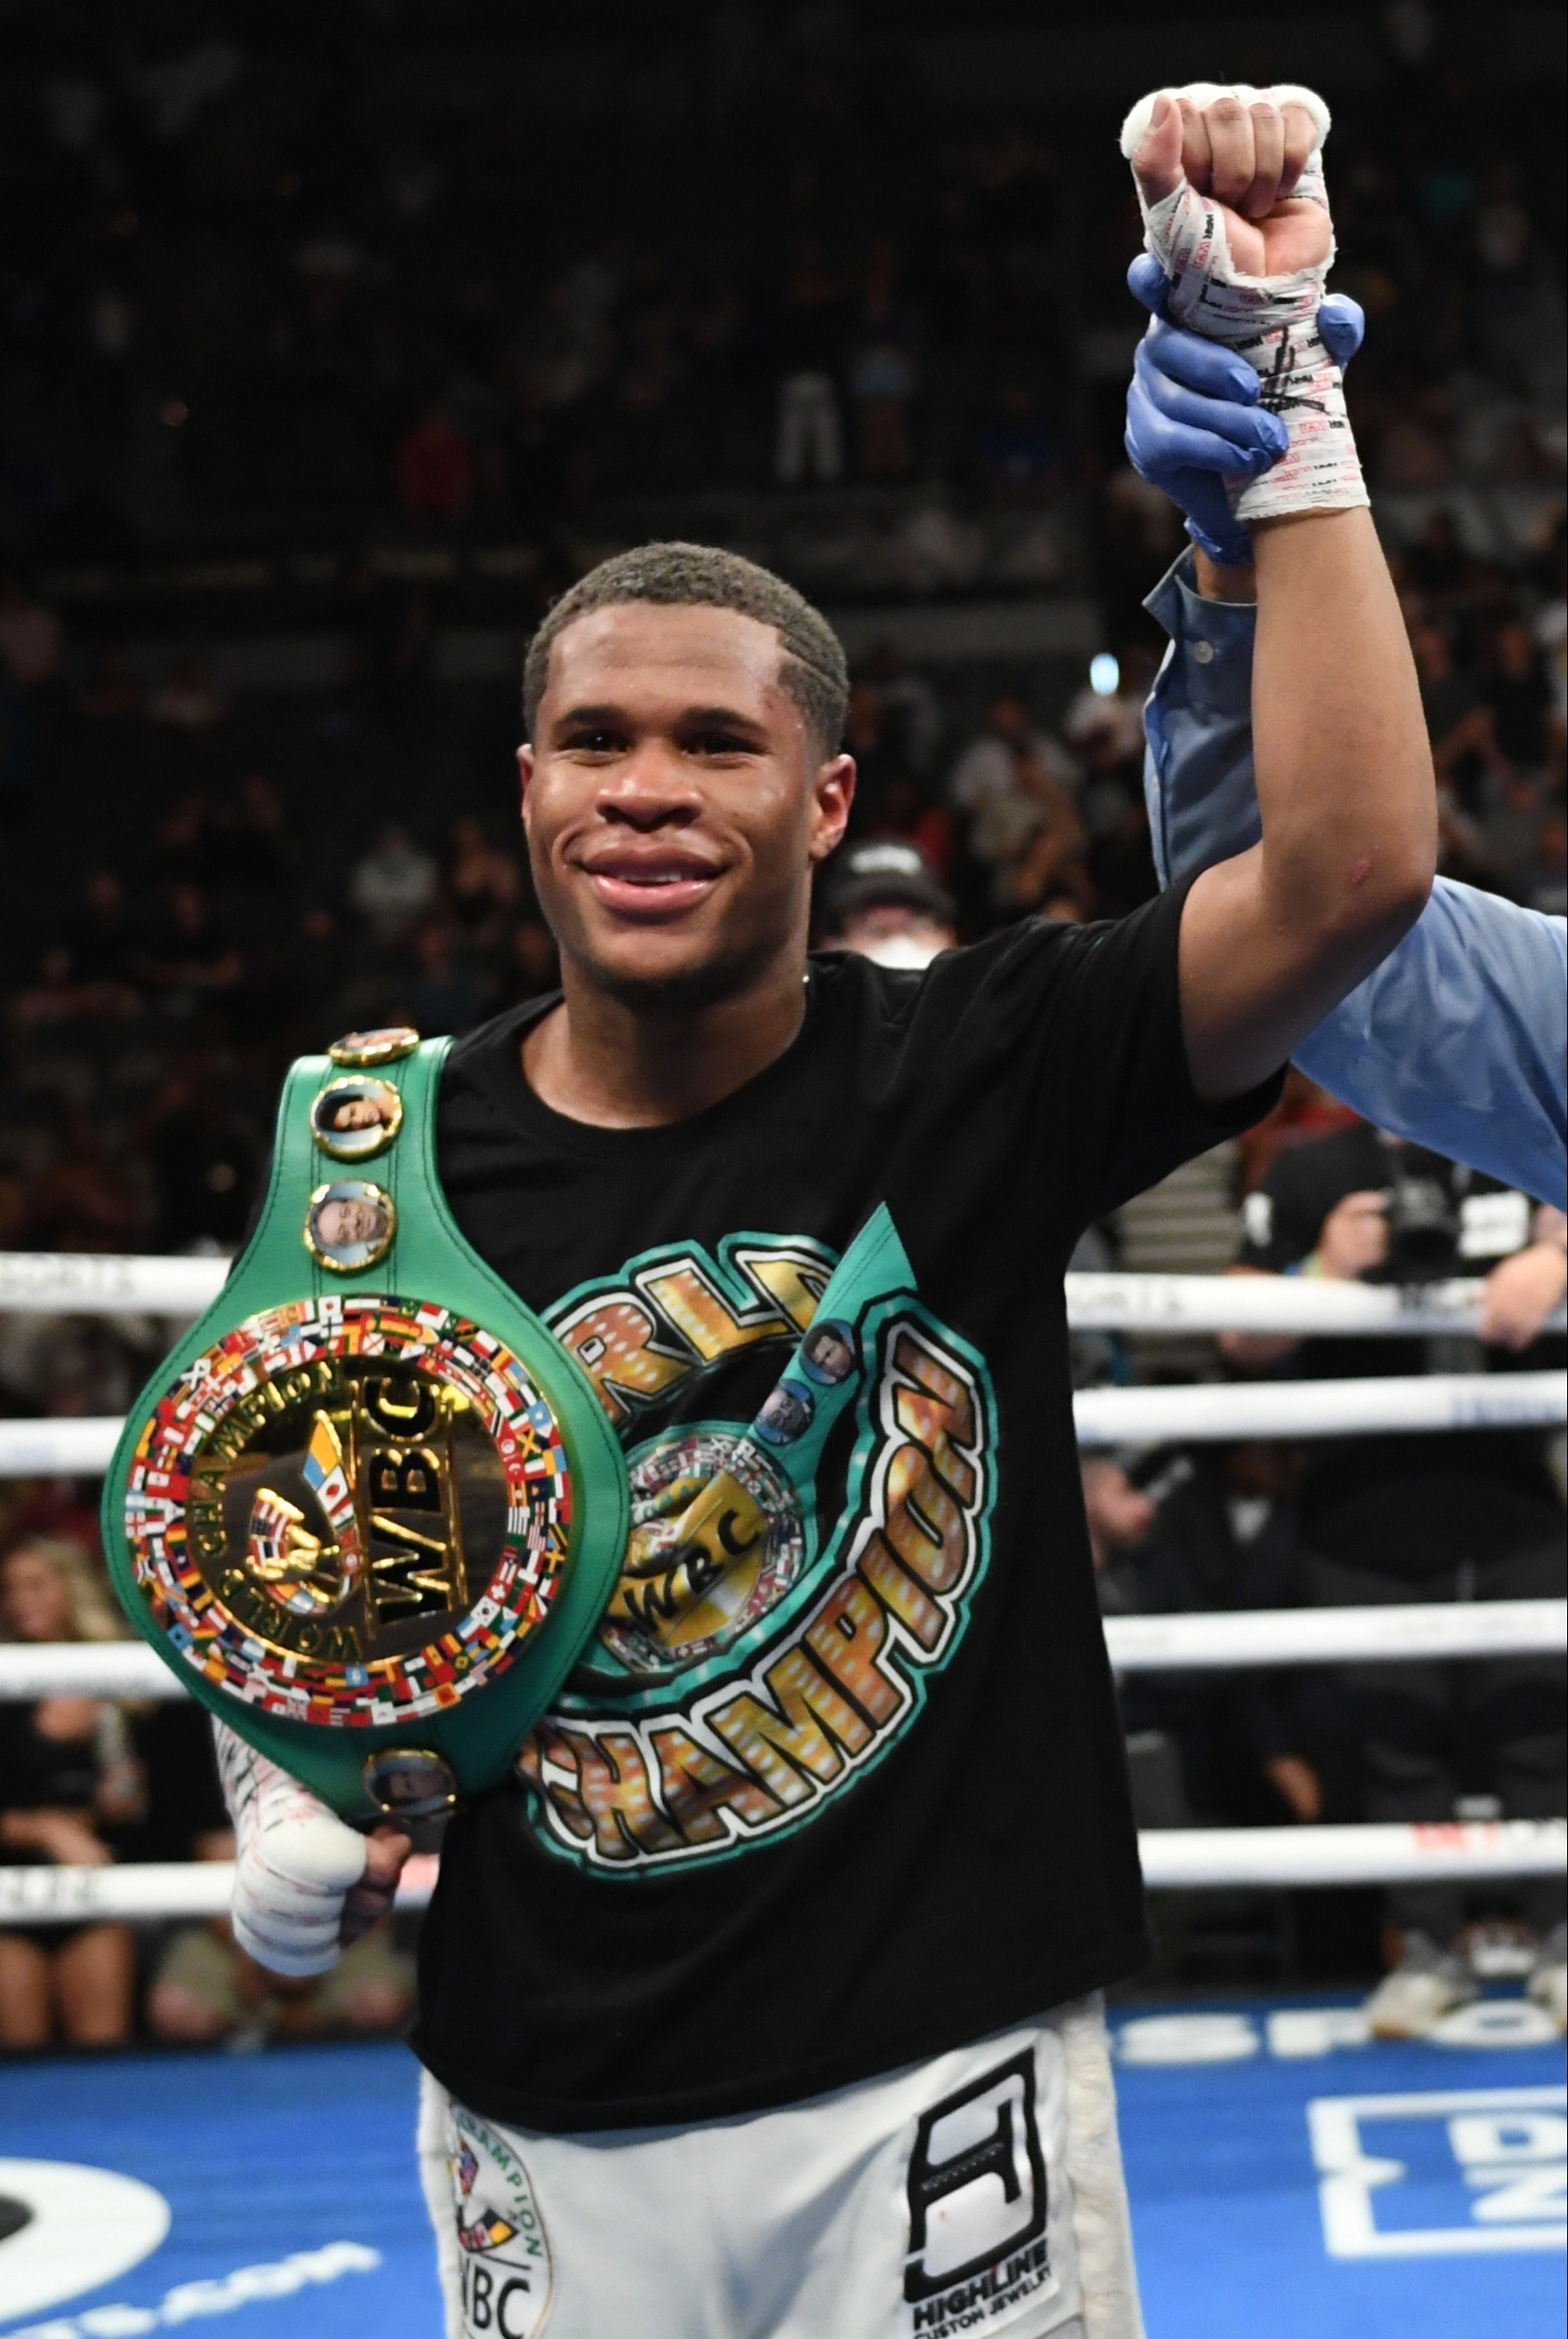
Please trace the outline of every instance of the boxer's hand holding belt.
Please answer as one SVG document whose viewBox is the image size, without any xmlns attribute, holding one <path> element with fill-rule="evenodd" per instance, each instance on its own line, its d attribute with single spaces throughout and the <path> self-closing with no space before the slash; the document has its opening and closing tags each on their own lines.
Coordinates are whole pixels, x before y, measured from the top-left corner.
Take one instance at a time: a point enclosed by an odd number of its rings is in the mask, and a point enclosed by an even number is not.
<svg viewBox="0 0 1568 2339">
<path fill-rule="evenodd" d="M 1261 445 L 1251 469 L 1226 480 L 1231 511 L 1239 525 L 1301 511 L 1365 506 L 1367 497 L 1346 410 L 1340 370 L 1318 330 L 1318 311 L 1334 244 L 1320 153 L 1329 124 L 1327 109 L 1313 92 L 1290 86 L 1264 91 L 1197 84 L 1141 99 L 1123 125 L 1121 149 L 1132 164 L 1149 247 L 1170 281 L 1167 313 L 1179 324 L 1246 357 L 1262 380 L 1260 404 L 1285 427 L 1286 449 L 1273 463 Z"/>
<path fill-rule="evenodd" d="M 268 1970 L 296 1979 L 328 1972 L 346 1947 L 391 1907 L 398 1875 L 411 1850 L 408 1837 L 393 1827 L 381 1827 L 367 1837 L 343 1822 L 314 1794 L 222 1723 L 214 1722 L 214 1735 L 224 1796 L 236 1835 L 236 1880 L 231 1912 L 239 1947 Z"/>
</svg>

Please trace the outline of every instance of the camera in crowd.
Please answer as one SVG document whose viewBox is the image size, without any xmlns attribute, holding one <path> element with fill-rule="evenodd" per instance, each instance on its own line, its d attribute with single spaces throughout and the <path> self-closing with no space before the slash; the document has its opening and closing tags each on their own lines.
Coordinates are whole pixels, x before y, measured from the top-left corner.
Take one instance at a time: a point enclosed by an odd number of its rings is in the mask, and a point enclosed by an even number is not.
<svg viewBox="0 0 1568 2339">
<path fill-rule="evenodd" d="M 1460 1255 L 1460 1211 L 1446 1184 L 1437 1178 L 1417 1174 L 1397 1175 L 1386 1189 L 1386 1210 L 1388 1237 L 1386 1265 L 1389 1279 L 1401 1283 L 1421 1284 L 1442 1279 L 1456 1272 Z"/>
</svg>

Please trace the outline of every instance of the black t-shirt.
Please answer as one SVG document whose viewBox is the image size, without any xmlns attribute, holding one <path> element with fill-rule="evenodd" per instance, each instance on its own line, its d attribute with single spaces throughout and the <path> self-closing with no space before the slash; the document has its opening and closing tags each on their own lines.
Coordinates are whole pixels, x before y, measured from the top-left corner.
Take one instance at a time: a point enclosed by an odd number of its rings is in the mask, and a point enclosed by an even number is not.
<svg viewBox="0 0 1568 2339">
<path fill-rule="evenodd" d="M 1176 973 L 1181 887 L 1116 927 L 1024 925 L 907 975 L 850 956 L 813 961 L 804 1029 L 782 1058 L 720 1105 L 673 1127 L 607 1131 L 551 1113 L 525 1083 L 519 1040 L 545 1002 L 501 1016 L 455 1048 L 439 1102 L 439 1174 L 463 1232 L 585 1362 L 626 1442 L 635 1494 L 633 1551 L 727 1471 L 708 1541 L 735 1563 L 661 1645 L 640 1628 L 669 1621 L 631 1559 L 597 1642 L 506 1783 L 453 1818 L 422 1942 L 418 2052 L 442 2082 L 482 2114 L 558 2131 L 712 2117 L 805 2097 L 938 2051 L 1136 1969 L 1146 1952 L 1136 1845 L 1078 1481 L 1061 1272 L 1084 1224 L 1270 1107 L 1275 1086 L 1221 1110 L 1197 1100 L 1185 1066 Z M 917 1287 L 795 1355 L 831 1267 L 880 1205 L 890 1209 Z M 788 1436 L 777 1396 L 786 1366 L 795 1408 L 853 1387 L 804 1492 L 740 1436 L 755 1420 Z"/>
<path fill-rule="evenodd" d="M 145 1861 L 190 1861 L 199 1857 L 200 1838 L 226 1831 L 231 1825 L 217 1770 L 210 1715 L 195 1702 L 160 1702 L 139 1718 L 134 1730 L 135 1751 L 144 1769 L 147 1812 L 128 1855 Z"/>
<path fill-rule="evenodd" d="M 37 1728 L 38 1705 L 0 1704 L 0 1810 L 26 1811 L 54 1809 L 91 1814 L 97 1789 L 99 1766 L 95 1726 L 91 1723 L 84 1734 L 64 1739 L 45 1735 Z"/>
<path fill-rule="evenodd" d="M 1299 1500 L 1303 1538 L 1312 1549 L 1330 1557 L 1391 1575 L 1443 1574 L 1466 1563 L 1532 1546 L 1561 1534 L 1561 1509 L 1534 1433 L 1467 1430 L 1445 1436 L 1380 1434 L 1313 1443 Z M 1246 1204 L 1240 1263 L 1280 1274 L 1300 1264 L 1317 1248 L 1325 1223 L 1339 1202 L 1355 1191 L 1389 1192 L 1398 1181 L 1424 1181 L 1444 1195 L 1454 1224 L 1455 1256 L 1423 1277 L 1483 1274 L 1529 1240 L 1533 1208 L 1528 1198 L 1487 1177 L 1359 1123 L 1282 1150 Z M 1432 1360 L 1425 1339 L 1345 1337 L 1304 1341 L 1280 1369 L 1288 1377 L 1346 1377 L 1422 1373 Z M 1370 1271 L 1368 1283 L 1399 1280 L 1396 1266 Z"/>
</svg>

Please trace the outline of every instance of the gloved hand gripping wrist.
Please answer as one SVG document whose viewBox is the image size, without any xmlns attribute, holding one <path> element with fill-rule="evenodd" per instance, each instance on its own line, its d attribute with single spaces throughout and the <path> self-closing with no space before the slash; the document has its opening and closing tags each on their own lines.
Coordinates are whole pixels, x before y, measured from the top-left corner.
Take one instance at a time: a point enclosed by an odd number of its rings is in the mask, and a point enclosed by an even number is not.
<svg viewBox="0 0 1568 2339">
<path fill-rule="evenodd" d="M 1260 477 L 1226 479 L 1232 516 L 1240 524 L 1295 512 L 1348 508 L 1369 503 L 1346 409 L 1341 372 L 1319 331 L 1318 312 L 1334 244 L 1320 262 L 1277 275 L 1250 276 L 1236 267 L 1221 205 L 1183 180 L 1169 195 L 1150 204 L 1139 189 L 1148 246 L 1170 281 L 1166 313 L 1177 322 L 1245 356 L 1262 378 L 1261 403 L 1284 423 L 1289 442 L 1280 459 Z M 1327 208 L 1321 150 L 1330 124 L 1327 109 L 1315 93 L 1290 85 L 1258 91 L 1238 84 L 1231 93 L 1247 104 L 1261 100 L 1303 108 L 1317 126 L 1317 139 L 1293 192 L 1294 198 Z M 1122 125 L 1121 150 L 1129 160 L 1151 124 L 1157 92 L 1138 102 Z M 1228 94 L 1217 85 L 1198 84 L 1171 94 L 1201 108 Z"/>
<path fill-rule="evenodd" d="M 270 1970 L 297 1979 L 326 1973 L 338 1960 L 345 1898 L 366 1874 L 367 1841 L 296 1780 L 221 1722 L 213 1724 L 220 1774 L 237 1842 L 236 1876 L 232 1912 L 238 1946 Z"/>
</svg>

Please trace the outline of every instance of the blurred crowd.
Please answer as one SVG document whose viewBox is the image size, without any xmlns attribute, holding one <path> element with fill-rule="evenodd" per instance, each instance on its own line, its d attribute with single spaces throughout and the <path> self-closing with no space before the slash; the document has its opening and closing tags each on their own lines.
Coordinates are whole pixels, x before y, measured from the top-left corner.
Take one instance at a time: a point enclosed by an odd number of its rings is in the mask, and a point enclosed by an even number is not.
<svg viewBox="0 0 1568 2339">
<path fill-rule="evenodd" d="M 525 534 L 607 498 L 744 486 L 932 483 L 991 506 L 1046 508 L 1085 456 L 1074 333 L 1116 315 L 1137 215 L 1109 128 L 1121 109 L 1051 97 L 1048 65 L 1029 94 L 956 104 L 937 53 L 873 12 L 731 6 L 632 40 L 609 24 L 575 50 L 521 43 L 510 11 L 389 0 L 347 11 L 330 41 L 273 10 L 166 3 L 100 18 L 92 7 L 8 11 L 4 176 L 27 192 L 7 243 L 4 531 L 47 553 L 103 554 L 180 527 L 332 529 L 399 516 L 421 530 Z M 1550 87 L 1482 84 L 1466 28 L 1410 0 L 1389 11 L 1381 85 L 1336 91 L 1332 173 L 1345 286 L 1365 301 L 1374 329 L 1356 381 L 1357 423 L 1378 486 L 1424 491 L 1462 480 L 1559 480 L 1563 462 L 1561 217 Z M 1015 583 L 1046 573 L 1045 536 L 1013 545 Z"/>
<path fill-rule="evenodd" d="M 1141 706 L 1163 645 L 1139 604 L 1184 543 L 1171 508 L 1125 465 L 1119 413 L 1138 321 L 1120 282 L 1138 222 L 1104 106 L 951 104 L 921 44 L 829 10 L 721 9 L 667 40 L 527 54 L 481 0 L 437 39 L 419 0 L 348 10 L 330 43 L 273 11 L 171 4 L 102 33 L 91 7 L 5 14 L 0 178 L 13 192 L 0 303 L 0 1250 L 232 1251 L 244 1237 L 286 1061 L 356 1025 L 461 1031 L 557 981 L 510 796 L 518 690 L 450 656 L 454 628 L 482 616 L 520 643 L 547 598 L 601 553 L 655 531 L 735 542 L 839 607 L 1062 599 L 1090 610 L 1100 655 L 921 658 L 862 627 L 846 735 L 862 775 L 851 836 L 818 897 L 819 941 L 907 965 L 1018 918 L 1123 916 L 1155 891 L 1141 784 Z M 1446 872 L 1555 913 L 1568 906 L 1560 126 L 1550 88 L 1469 81 L 1446 14 L 1389 10 L 1382 84 L 1336 100 L 1331 167 L 1343 287 L 1370 320 L 1347 392 L 1414 646 L 1438 770 Z M 1562 1450 L 1523 1433 L 1426 1447 L 1197 1447 L 1095 1458 L 1085 1494 L 1108 1611 L 1464 1597 L 1561 1587 Z M 1563 1809 L 1561 1674 L 1523 1665 L 1445 1675 L 1145 1676 L 1122 1684 L 1139 1815 L 1149 1826 Z M 1562 1288 L 1562 1224 L 1428 1162 L 1366 1156 L 1373 1134 L 1295 1075 L 1281 1109 L 1231 1157 L 1240 1270 L 1385 1278 L 1405 1273 L 1393 1197 L 1425 1179 L 1463 1271 L 1489 1274 L 1491 1346 L 1208 1350 L 1193 1368 L 1218 1377 L 1551 1361 L 1537 1331 Z M 395 2024 L 409 2002 L 406 1942 L 374 1934 L 329 1984 L 290 1991 L 249 1968 L 220 1927 L 0 1933 L 0 2045 L 261 2037 Z M 222 1858 L 227 1825 L 193 1710 L 0 1702 L 0 1854 L 5 1861 Z M 1543 1889 L 1479 1904 L 1361 1896 L 1361 1932 L 1321 1959 L 1346 1970 L 1386 1921 L 1405 2018 L 1439 2019 L 1488 1969 L 1562 1973 L 1561 1906 Z M 0 1479 L 0 1642 L 111 1633 L 87 1487 Z M 168 1343 L 162 1322 L 0 1314 L 0 1413 L 118 1413 Z M 259 653 L 304 622 L 277 580 L 310 580 L 302 680 L 256 682 L 216 645 L 248 628 Z M 1129 1379 L 1169 1367 L 1118 1340 L 1080 1342 L 1081 1377 Z M 1188 1974 L 1247 1955 L 1224 1930 L 1184 1936 Z M 1079 1265 L 1118 1265 L 1124 1227 L 1093 1233 Z M 1495 1248 L 1464 1248 L 1479 1202 Z M 177 558 L 182 597 L 146 607 Z"/>
</svg>

